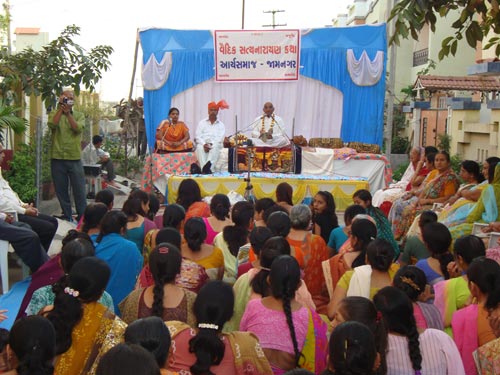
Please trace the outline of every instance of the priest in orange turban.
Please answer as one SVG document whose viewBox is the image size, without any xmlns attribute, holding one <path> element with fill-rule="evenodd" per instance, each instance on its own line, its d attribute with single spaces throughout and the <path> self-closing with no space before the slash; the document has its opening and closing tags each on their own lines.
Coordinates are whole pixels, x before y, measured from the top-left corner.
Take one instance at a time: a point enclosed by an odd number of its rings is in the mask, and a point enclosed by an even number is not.
<svg viewBox="0 0 500 375">
<path fill-rule="evenodd" d="M 219 109 L 226 109 L 230 107 L 223 99 L 217 103 L 211 101 L 208 105 L 208 117 L 200 121 L 196 130 L 195 138 L 196 146 L 196 155 L 203 173 L 208 174 L 212 172 L 219 157 L 220 151 L 223 146 L 223 142 L 225 134 L 225 125 L 217 118 Z"/>
</svg>

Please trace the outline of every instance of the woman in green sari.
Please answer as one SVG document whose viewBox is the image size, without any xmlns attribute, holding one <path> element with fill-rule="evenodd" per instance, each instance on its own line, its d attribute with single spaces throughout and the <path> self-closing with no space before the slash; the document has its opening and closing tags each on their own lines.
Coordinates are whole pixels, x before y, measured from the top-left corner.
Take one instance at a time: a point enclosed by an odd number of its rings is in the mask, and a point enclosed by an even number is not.
<svg viewBox="0 0 500 375">
<path fill-rule="evenodd" d="M 476 162 L 468 160 L 462 162 L 460 176 L 464 183 L 457 192 L 448 202 L 448 203 L 438 215 L 438 221 L 449 227 L 458 225 L 464 222 L 468 214 L 474 205 L 479 199 L 482 192 L 488 185 L 488 173 L 490 165 L 496 166 L 500 158 L 495 157 L 490 157 L 483 162 L 481 175 L 479 175 Z"/>
<path fill-rule="evenodd" d="M 474 222 L 488 223 L 500 220 L 500 217 L 498 207 L 500 203 L 500 164 L 490 166 L 489 171 L 489 180 L 490 182 L 482 192 L 478 201 L 472 208 L 468 214 L 464 223 L 450 228 L 450 230 L 453 240 L 465 235 L 471 234 Z"/>
</svg>

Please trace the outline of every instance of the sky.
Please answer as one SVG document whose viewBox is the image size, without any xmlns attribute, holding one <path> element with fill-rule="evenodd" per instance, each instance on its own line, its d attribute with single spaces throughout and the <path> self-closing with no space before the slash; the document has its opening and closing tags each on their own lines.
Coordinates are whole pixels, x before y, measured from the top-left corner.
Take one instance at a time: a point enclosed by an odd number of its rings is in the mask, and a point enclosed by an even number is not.
<svg viewBox="0 0 500 375">
<path fill-rule="evenodd" d="M 97 45 L 110 45 L 115 49 L 110 59 L 112 65 L 109 71 L 104 73 L 97 89 L 103 101 L 116 101 L 128 97 L 132 75 L 136 34 L 136 29 L 150 27 L 181 29 L 203 29 L 216 30 L 241 29 L 242 17 L 242 1 L 238 0 L 153 0 L 129 1 L 103 0 L 85 0 L 81 2 L 54 0 L 10 0 L 12 21 L 11 32 L 17 27 L 39 27 L 40 31 L 49 33 L 49 40 L 54 40 L 67 25 L 75 24 L 81 28 L 79 38 L 75 41 L 88 50 Z M 286 10 L 282 13 L 276 13 L 276 23 L 287 23 L 286 28 L 302 28 L 323 27 L 332 23 L 332 19 L 341 13 L 346 13 L 348 5 L 352 4 L 354 0 L 245 0 L 245 29 L 263 29 L 262 25 L 271 23 L 273 15 L 262 13 L 269 10 Z M 140 79 L 140 64 L 142 55 L 139 46 L 139 57 L 134 86 L 133 97 L 142 96 L 142 85 Z"/>
</svg>

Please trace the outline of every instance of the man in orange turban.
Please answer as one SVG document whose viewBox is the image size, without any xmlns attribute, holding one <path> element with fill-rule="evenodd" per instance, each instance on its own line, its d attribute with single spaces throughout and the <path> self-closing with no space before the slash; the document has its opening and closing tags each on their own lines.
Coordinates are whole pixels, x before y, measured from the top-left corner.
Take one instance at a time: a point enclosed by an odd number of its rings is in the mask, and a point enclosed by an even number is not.
<svg viewBox="0 0 500 375">
<path fill-rule="evenodd" d="M 200 121 L 196 130 L 195 138 L 196 146 L 195 152 L 199 163 L 203 173 L 207 174 L 211 173 L 219 157 L 220 151 L 223 146 L 223 142 L 225 134 L 225 125 L 217 119 L 219 109 L 226 109 L 230 107 L 223 99 L 217 103 L 211 101 L 208 105 L 208 117 Z"/>
</svg>

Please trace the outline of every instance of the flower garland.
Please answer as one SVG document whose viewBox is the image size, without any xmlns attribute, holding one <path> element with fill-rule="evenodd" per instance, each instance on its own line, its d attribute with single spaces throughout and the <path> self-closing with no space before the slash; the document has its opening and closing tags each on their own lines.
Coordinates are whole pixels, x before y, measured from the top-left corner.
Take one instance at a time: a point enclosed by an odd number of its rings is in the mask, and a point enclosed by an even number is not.
<svg viewBox="0 0 500 375">
<path fill-rule="evenodd" d="M 272 121 L 271 122 L 269 130 L 269 133 L 272 134 L 272 130 L 276 121 L 275 123 L 275 119 L 274 112 L 271 116 Z M 261 133 L 265 132 L 265 115 L 263 115 L 261 121 Z"/>
</svg>

